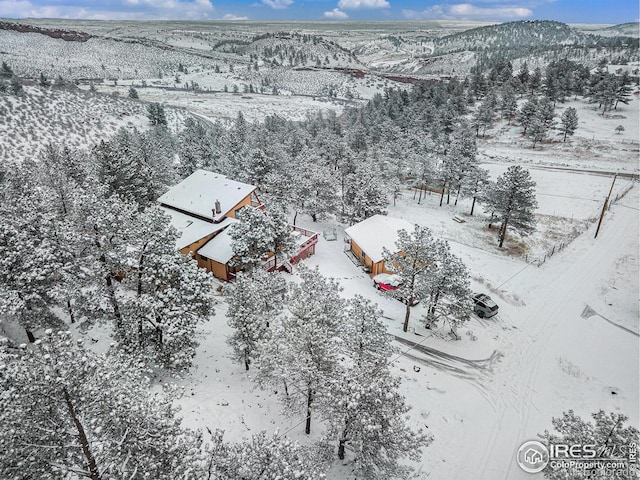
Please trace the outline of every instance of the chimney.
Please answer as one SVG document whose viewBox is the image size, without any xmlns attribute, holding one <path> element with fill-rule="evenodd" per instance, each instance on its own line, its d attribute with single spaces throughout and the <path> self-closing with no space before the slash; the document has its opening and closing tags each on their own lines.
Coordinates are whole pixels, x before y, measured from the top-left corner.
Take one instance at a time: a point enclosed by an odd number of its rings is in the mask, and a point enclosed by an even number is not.
<svg viewBox="0 0 640 480">
<path fill-rule="evenodd" d="M 219 200 L 216 199 L 215 204 L 215 214 L 220 214 L 221 212 L 221 206 Z"/>
</svg>

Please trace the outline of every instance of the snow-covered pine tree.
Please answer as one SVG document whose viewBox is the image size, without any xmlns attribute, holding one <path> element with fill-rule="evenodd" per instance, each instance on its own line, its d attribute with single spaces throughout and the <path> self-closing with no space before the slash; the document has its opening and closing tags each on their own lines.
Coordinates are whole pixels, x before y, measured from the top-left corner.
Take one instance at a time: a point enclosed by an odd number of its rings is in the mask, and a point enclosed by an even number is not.
<svg viewBox="0 0 640 480">
<path fill-rule="evenodd" d="M 60 328 L 61 324 L 52 311 L 55 304 L 56 278 L 64 264 L 64 257 L 55 240 L 57 229 L 46 194 L 34 180 L 28 169 L 36 167 L 30 163 L 29 167 L 16 165 L 8 170 L 0 187 L 0 277 L 0 308 L 6 315 L 2 320 L 13 318 L 25 329 L 30 341 L 34 341 L 33 331 L 38 328 L 51 326 Z"/>
<path fill-rule="evenodd" d="M 490 91 L 487 95 L 484 100 L 478 108 L 474 118 L 474 121 L 476 129 L 476 136 L 479 136 L 480 129 L 482 129 L 482 136 L 484 137 L 487 129 L 492 127 L 494 119 L 494 112 L 498 103 L 494 92 Z"/>
<path fill-rule="evenodd" d="M 540 116 L 536 114 L 529 125 L 528 131 L 527 135 L 531 138 L 532 142 L 532 148 L 536 149 L 535 148 L 537 144 L 543 142 L 546 137 L 547 137 L 548 129 L 545 125 L 543 120 Z"/>
<path fill-rule="evenodd" d="M 399 288 L 393 291 L 393 295 L 400 295 L 404 298 L 419 301 L 424 299 L 421 285 L 422 277 L 434 259 L 434 240 L 430 229 L 416 225 L 413 232 L 408 232 L 404 230 L 399 230 L 396 245 L 397 254 L 393 254 L 387 249 L 383 250 L 386 267 L 400 277 L 401 284 Z M 407 301 L 403 327 L 403 331 L 407 332 L 410 317 L 411 307 Z"/>
<path fill-rule="evenodd" d="M 271 235 L 271 251 L 273 254 L 276 266 L 286 262 L 292 255 L 296 253 L 297 246 L 284 209 L 268 208 L 266 212 Z"/>
<path fill-rule="evenodd" d="M 560 135 L 563 135 L 563 142 L 566 142 L 566 138 L 573 135 L 578 126 L 578 117 L 576 109 L 572 107 L 568 107 L 563 113 L 561 117 L 561 122 Z"/>
<path fill-rule="evenodd" d="M 243 269 L 252 270 L 259 266 L 272 254 L 277 265 L 287 260 L 295 252 L 295 244 L 290 227 L 283 211 L 275 209 L 264 211 L 257 208 L 247 206 L 238 211 L 236 217 L 240 221 L 231 226 L 230 235 L 232 239 L 232 249 L 235 255 L 234 262 Z"/>
<path fill-rule="evenodd" d="M 345 358 L 344 374 L 332 381 L 330 394 L 324 398 L 323 414 L 327 424 L 326 441 L 332 443 L 337 438 L 338 458 L 345 459 L 348 450 L 357 476 L 369 479 L 386 479 L 401 478 L 411 472 L 410 467 L 400 465 L 399 460 L 406 457 L 415 458 L 419 455 L 421 447 L 426 446 L 432 439 L 420 431 L 416 432 L 407 427 L 405 415 L 409 410 L 398 390 L 399 380 L 391 376 L 387 363 L 392 350 L 386 328 L 378 319 L 381 314 L 373 304 L 361 297 L 357 296 L 349 301 L 344 316 L 342 334 Z"/>
<path fill-rule="evenodd" d="M 250 365 L 256 356 L 259 344 L 267 339 L 269 335 L 269 326 L 282 312 L 286 285 L 279 275 L 267 272 L 261 269 L 255 269 L 250 275 L 242 273 L 238 274 L 235 282 L 225 286 L 224 293 L 228 306 L 227 315 L 228 323 L 234 330 L 227 340 L 233 351 L 235 359 L 244 363 L 246 370 L 249 370 Z"/>
<path fill-rule="evenodd" d="M 105 196 L 117 195 L 123 200 L 142 204 L 141 200 L 144 198 L 145 180 L 141 174 L 142 166 L 139 159 L 134 154 L 134 142 L 133 133 L 122 127 L 113 138 L 106 142 L 104 140 L 94 147 L 92 151 L 94 174 L 97 181 L 106 188 Z"/>
<path fill-rule="evenodd" d="M 512 119 L 516 115 L 517 111 L 517 105 L 516 94 L 513 88 L 509 82 L 502 87 L 500 91 L 500 110 L 503 117 L 508 119 L 508 124 L 510 124 Z"/>
<path fill-rule="evenodd" d="M 59 480 L 82 477 L 98 480 L 117 478 L 172 480 L 177 478 L 202 479 L 199 460 L 200 442 L 195 434 L 181 428 L 172 405 L 173 396 L 161 392 L 150 393 L 148 376 L 131 357 L 123 357 L 114 352 L 107 355 L 99 355 L 85 348 L 67 332 L 54 333 L 49 332 L 32 347 L 12 349 L 5 344 L 0 344 L 0 417 L 0 452 L 0 477 L 21 480 L 40 478 Z"/>
<path fill-rule="evenodd" d="M 251 207 L 247 207 L 240 209 L 235 215 L 239 222 L 231 226 L 229 231 L 232 239 L 232 250 L 235 256 L 233 262 L 243 269 L 251 270 L 261 265 L 272 250 L 273 241 L 271 225 L 267 216 L 264 211 Z"/>
<path fill-rule="evenodd" d="M 214 480 L 321 480 L 326 478 L 324 471 L 325 467 L 312 448 L 302 446 L 278 434 L 268 435 L 265 431 L 252 435 L 249 439 L 239 443 L 228 444 L 223 442 L 223 432 L 217 431 L 213 433 L 212 443 L 206 446 L 209 457 L 206 468 L 207 478 Z"/>
<path fill-rule="evenodd" d="M 527 170 L 520 166 L 510 166 L 504 174 L 498 177 L 495 188 L 489 190 L 484 210 L 492 213 L 492 221 L 499 221 L 501 225 L 499 232 L 499 247 L 502 247 L 506 236 L 507 229 L 511 227 L 523 235 L 527 235 L 535 230 L 536 221 L 534 212 L 537 207 L 537 201 L 535 197 L 535 184 Z"/>
<path fill-rule="evenodd" d="M 426 323 L 428 327 L 432 325 L 440 319 L 445 319 L 449 324 L 453 333 L 467 319 L 472 308 L 471 299 L 471 292 L 469 284 L 469 273 L 463 262 L 451 252 L 448 242 L 439 240 L 434 243 L 435 260 L 430 265 L 427 273 L 422 278 L 420 288 L 429 293 L 427 306 Z"/>
<path fill-rule="evenodd" d="M 126 203 L 116 196 L 104 199 L 104 188 L 99 185 L 92 185 L 91 190 L 86 189 L 77 197 L 73 212 L 73 221 L 80 240 L 78 254 L 80 264 L 79 279 L 83 286 L 78 293 L 77 304 L 81 316 L 89 323 L 112 318 L 116 328 L 122 328 L 123 324 L 120 295 L 118 294 L 119 282 L 123 274 L 129 268 L 126 262 L 127 237 L 132 225 L 134 225 L 138 206 Z"/>
<path fill-rule="evenodd" d="M 472 198 L 472 204 L 470 212 L 470 215 L 473 215 L 475 205 L 477 201 L 483 201 L 489 184 L 489 171 L 478 167 L 471 170 L 469 174 L 465 179 L 462 186 L 462 191 L 463 196 L 470 197 Z"/>
<path fill-rule="evenodd" d="M 534 119 L 538 110 L 538 102 L 536 97 L 532 97 L 522 106 L 519 113 L 519 117 L 520 123 L 523 128 L 523 133 L 525 136 Z"/>
<path fill-rule="evenodd" d="M 592 414 L 593 423 L 583 419 L 570 410 L 563 413 L 563 417 L 552 418 L 554 433 L 547 430 L 542 434 L 538 435 L 545 444 L 566 445 L 596 445 L 598 450 L 597 456 L 602 459 L 609 458 L 613 461 L 618 461 L 622 457 L 630 463 L 633 445 L 640 443 L 640 433 L 636 427 L 629 425 L 625 427 L 628 417 L 620 412 L 613 412 L 607 413 L 602 410 Z M 587 469 L 571 474 L 572 479 L 609 480 L 612 474 L 606 469 L 600 469 L 593 472 Z M 567 478 L 567 469 L 554 469 L 549 466 L 544 471 L 545 477 L 552 480 L 563 480 Z M 625 472 L 620 470 L 615 478 L 622 480 L 634 480 L 638 475 L 630 471 Z"/>
<path fill-rule="evenodd" d="M 210 169 L 217 172 L 215 159 L 216 147 L 213 141 L 212 131 L 201 121 L 190 117 L 185 120 L 184 128 L 178 133 L 178 152 L 180 160 L 179 173 L 182 177 L 187 177 L 200 168 Z"/>
<path fill-rule="evenodd" d="M 354 172 L 346 176 L 346 180 L 344 194 L 342 199 L 343 205 L 343 209 L 349 221 L 353 224 L 377 214 L 386 214 L 388 203 L 388 192 L 384 181 L 379 173 L 379 168 L 371 161 L 364 161 L 358 164 Z"/>
<path fill-rule="evenodd" d="M 195 331 L 199 323 L 206 322 L 213 311 L 213 295 L 214 287 L 210 274 L 199 268 L 190 258 L 179 253 L 174 246 L 179 233 L 170 225 L 168 216 L 157 207 L 152 207 L 139 214 L 127 233 L 126 260 L 127 268 L 122 282 L 123 288 L 130 290 L 121 298 L 123 323 L 123 328 L 118 328 L 113 332 L 116 339 L 126 351 L 140 354 L 150 364 L 178 370 L 188 368 L 195 353 Z"/>
<path fill-rule="evenodd" d="M 322 160 L 310 152 L 306 152 L 303 156 L 304 160 L 299 164 L 299 168 L 295 170 L 294 199 L 293 206 L 297 215 L 299 213 L 304 213 L 310 215 L 313 221 L 323 220 L 327 218 L 329 214 L 334 213 L 338 203 L 338 199 L 336 195 L 337 186 L 331 175 L 331 171 L 329 167 L 321 164 Z"/>
<path fill-rule="evenodd" d="M 152 126 L 167 126 L 167 121 L 165 113 L 164 106 L 159 103 L 155 102 L 147 105 L 147 116 Z"/>
<path fill-rule="evenodd" d="M 465 120 L 454 127 L 451 137 L 451 143 L 447 154 L 450 160 L 448 164 L 450 165 L 452 174 L 451 187 L 456 189 L 456 196 L 455 205 L 457 205 L 459 195 L 467 176 L 469 176 L 473 170 L 477 168 L 477 151 L 476 140 L 471 131 L 471 127 Z M 449 203 L 449 195 L 446 202 Z"/>
<path fill-rule="evenodd" d="M 305 432 L 310 434 L 312 413 L 322 405 L 322 399 L 332 380 L 341 376 L 339 353 L 335 347 L 335 341 L 339 336 L 344 302 L 338 293 L 341 289 L 335 280 L 325 278 L 316 269 L 312 270 L 301 266 L 298 271 L 301 278 L 301 283 L 290 285 L 286 300 L 287 314 L 278 322 L 271 326 L 272 334 L 267 342 L 262 343 L 258 359 L 258 378 L 261 383 L 267 383 L 279 387 L 284 385 L 286 394 L 279 397 L 284 402 L 285 410 L 289 414 L 304 413 L 306 420 Z"/>
</svg>

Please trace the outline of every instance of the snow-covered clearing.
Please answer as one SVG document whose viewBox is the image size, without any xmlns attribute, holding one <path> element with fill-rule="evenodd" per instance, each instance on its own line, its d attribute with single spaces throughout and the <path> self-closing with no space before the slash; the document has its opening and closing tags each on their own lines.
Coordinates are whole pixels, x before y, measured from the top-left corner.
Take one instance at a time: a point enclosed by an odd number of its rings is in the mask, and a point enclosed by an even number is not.
<svg viewBox="0 0 640 480">
<path fill-rule="evenodd" d="M 168 104 L 175 107 L 184 108 L 212 120 L 234 120 L 240 111 L 248 121 L 263 121 L 268 115 L 277 115 L 291 120 L 298 121 L 304 120 L 306 116 L 320 111 L 325 112 L 331 109 L 340 115 L 344 109 L 342 101 L 329 101 L 308 96 L 292 95 L 272 95 L 248 93 L 198 92 L 183 90 L 167 90 L 156 88 L 139 88 L 138 92 L 141 100 Z M 98 91 L 109 93 L 118 87 L 99 87 Z M 125 96 L 128 87 L 119 89 Z"/>
<path fill-rule="evenodd" d="M 640 166 L 638 159 L 640 155 L 640 148 L 638 134 L 640 130 L 640 99 L 635 94 L 628 105 L 619 103 L 616 110 L 609 111 L 604 116 L 596 109 L 597 105 L 584 100 L 568 100 L 565 104 L 556 104 L 556 122 L 559 123 L 562 114 L 566 108 L 572 107 L 577 110 L 579 125 L 573 137 L 568 137 L 566 142 L 552 130 L 547 141 L 533 149 L 531 139 L 522 135 L 522 127 L 502 121 L 487 132 L 486 137 L 478 139 L 479 154 L 488 161 L 494 160 L 518 163 L 525 166 L 539 165 L 611 172 L 619 172 L 638 173 Z M 624 127 L 623 133 L 617 133 L 615 128 L 620 125 Z"/>
</svg>

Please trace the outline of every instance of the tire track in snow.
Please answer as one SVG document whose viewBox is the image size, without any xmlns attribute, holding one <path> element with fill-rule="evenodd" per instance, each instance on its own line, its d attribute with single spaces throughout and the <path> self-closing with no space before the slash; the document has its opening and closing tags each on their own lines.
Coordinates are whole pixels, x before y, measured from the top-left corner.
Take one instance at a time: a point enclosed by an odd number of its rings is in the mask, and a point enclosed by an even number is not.
<svg viewBox="0 0 640 480">
<path fill-rule="evenodd" d="M 525 320 L 521 322 L 522 328 L 517 331 L 511 351 L 505 353 L 506 360 L 496 369 L 491 395 L 497 397 L 499 403 L 505 407 L 500 412 L 487 442 L 479 477 L 493 480 L 497 478 L 511 479 L 518 468 L 515 464 L 515 454 L 510 455 L 508 465 L 496 465 L 495 459 L 503 458 L 509 447 L 514 453 L 520 444 L 538 433 L 526 431 L 533 407 L 537 409 L 535 402 L 535 389 L 543 360 L 547 358 L 548 346 L 558 326 L 569 316 L 579 316 L 584 306 L 581 298 L 585 280 L 596 277 L 598 273 L 605 272 L 616 260 L 618 253 L 628 240 L 628 231 L 626 227 L 634 213 L 624 209 L 617 209 L 602 234 L 610 240 L 600 239 L 583 248 L 583 253 L 571 264 L 554 262 L 544 266 L 538 271 L 542 286 L 530 291 L 531 296 L 540 300 L 523 308 L 521 312 Z M 506 408 L 508 403 L 513 404 L 513 394 L 518 408 Z M 504 430 L 515 423 L 516 429 Z M 574 251 L 567 251 L 562 253 L 571 255 Z M 507 385 L 511 394 L 506 394 Z M 498 441 L 503 448 L 498 449 Z"/>
</svg>

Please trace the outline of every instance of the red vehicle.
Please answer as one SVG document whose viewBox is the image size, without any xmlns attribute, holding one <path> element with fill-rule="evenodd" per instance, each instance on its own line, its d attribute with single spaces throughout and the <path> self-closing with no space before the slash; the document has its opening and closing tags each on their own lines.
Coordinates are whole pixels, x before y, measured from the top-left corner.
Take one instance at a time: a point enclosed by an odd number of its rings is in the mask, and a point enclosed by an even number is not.
<svg viewBox="0 0 640 480">
<path fill-rule="evenodd" d="M 393 292 L 398 289 L 401 285 L 401 281 L 398 275 L 382 273 L 377 275 L 373 277 L 373 284 L 376 289 L 387 292 Z M 401 295 L 394 295 L 394 297 L 400 301 L 411 306 L 413 306 L 419 302 L 414 299 L 408 299 Z"/>
</svg>

